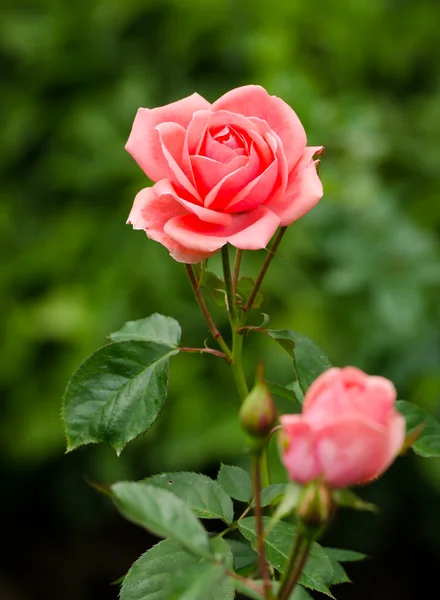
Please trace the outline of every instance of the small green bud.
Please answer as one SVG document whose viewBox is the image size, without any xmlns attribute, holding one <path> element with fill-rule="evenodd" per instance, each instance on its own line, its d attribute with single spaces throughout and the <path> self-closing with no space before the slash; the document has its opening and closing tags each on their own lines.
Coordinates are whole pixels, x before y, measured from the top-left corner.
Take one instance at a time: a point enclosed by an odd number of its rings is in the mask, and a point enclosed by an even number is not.
<svg viewBox="0 0 440 600">
<path fill-rule="evenodd" d="M 323 481 L 313 481 L 302 488 L 297 511 L 299 519 L 306 525 L 311 528 L 319 528 L 327 522 L 331 516 L 333 512 L 334 505 L 330 488 Z"/>
<path fill-rule="evenodd" d="M 275 404 L 266 384 L 263 378 L 263 373 L 261 364 L 258 369 L 255 385 L 243 403 L 239 415 L 241 426 L 251 438 L 255 438 L 262 439 L 266 438 L 274 426 L 276 418 Z"/>
</svg>

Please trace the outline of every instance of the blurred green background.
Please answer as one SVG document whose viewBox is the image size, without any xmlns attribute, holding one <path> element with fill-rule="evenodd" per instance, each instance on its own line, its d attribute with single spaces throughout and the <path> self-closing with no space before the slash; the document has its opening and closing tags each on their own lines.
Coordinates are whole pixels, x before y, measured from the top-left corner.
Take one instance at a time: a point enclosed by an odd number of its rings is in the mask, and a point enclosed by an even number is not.
<svg viewBox="0 0 440 600">
<path fill-rule="evenodd" d="M 104 600 L 117 598 L 117 587 L 110 586 L 151 542 L 146 534 L 123 521 L 110 504 L 88 485 L 87 479 L 106 483 L 172 469 L 200 470 L 215 475 L 220 461 L 237 461 L 244 444 L 236 423 L 237 405 L 227 366 L 213 357 L 181 356 L 173 361 L 168 404 L 150 434 L 131 444 L 118 460 L 108 448 L 90 446 L 65 456 L 59 402 L 68 379 L 83 359 L 125 322 L 158 311 L 181 321 L 186 345 L 201 345 L 208 334 L 196 307 L 183 267 L 169 258 L 166 250 L 124 224 L 136 192 L 149 182 L 123 148 L 138 106 L 159 106 L 197 91 L 211 101 L 235 86 L 257 82 L 292 105 L 304 123 L 310 144 L 327 146 L 320 170 L 326 195 L 316 209 L 291 227 L 265 282 L 266 306 L 273 328 L 294 328 L 316 339 L 336 365 L 352 364 L 394 380 L 401 395 L 440 417 L 440 58 L 439 43 L 440 3 L 430 0 L 169 0 L 43 0 L 0 2 L 1 103 L 0 279 L 1 293 L 0 383 L 1 395 L 0 446 L 4 557 L 0 564 L 0 600 Z M 440 463 L 409 457 L 399 460 L 386 477 L 361 492 L 384 508 L 380 516 L 340 514 L 327 535 L 327 543 L 345 545 L 370 554 L 376 559 L 348 570 L 357 585 L 336 589 L 339 600 L 407 600 L 428 595 L 440 558 Z M 268 378 L 286 383 L 292 380 L 291 364 L 270 341 L 253 336 L 247 338 L 248 367 L 264 356 Z M 244 270 L 254 275 L 265 255 L 261 252 L 247 257 Z M 219 311 L 213 309 L 222 327 L 227 324 Z"/>
</svg>

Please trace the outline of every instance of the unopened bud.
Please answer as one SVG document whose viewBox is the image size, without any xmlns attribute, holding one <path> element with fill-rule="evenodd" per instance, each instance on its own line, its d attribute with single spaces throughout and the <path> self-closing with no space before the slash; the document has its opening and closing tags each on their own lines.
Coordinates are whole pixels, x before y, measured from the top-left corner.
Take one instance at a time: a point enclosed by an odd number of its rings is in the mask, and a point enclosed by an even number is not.
<svg viewBox="0 0 440 600">
<path fill-rule="evenodd" d="M 275 423 L 276 415 L 275 407 L 273 399 L 263 378 L 262 367 L 260 366 L 258 370 L 256 381 L 254 386 L 242 405 L 239 416 L 242 427 L 251 438 L 264 438 L 269 434 Z"/>
<path fill-rule="evenodd" d="M 313 481 L 305 486 L 302 490 L 297 509 L 298 515 L 302 522 L 306 525 L 313 528 L 322 526 L 328 521 L 333 511 L 333 503 L 331 490 L 324 482 L 318 481 Z"/>
</svg>

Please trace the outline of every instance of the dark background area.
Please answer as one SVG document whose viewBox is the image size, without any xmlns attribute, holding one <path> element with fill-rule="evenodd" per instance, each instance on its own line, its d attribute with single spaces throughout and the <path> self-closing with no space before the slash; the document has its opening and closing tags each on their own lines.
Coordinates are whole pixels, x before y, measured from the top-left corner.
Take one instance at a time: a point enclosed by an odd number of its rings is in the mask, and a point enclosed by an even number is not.
<svg viewBox="0 0 440 600">
<path fill-rule="evenodd" d="M 118 587 L 111 585 L 152 542 L 147 533 L 123 521 L 108 501 L 89 486 L 86 479 L 106 483 L 168 470 L 196 470 L 215 475 L 220 462 L 237 462 L 244 446 L 236 419 L 237 403 L 227 366 L 213 357 L 179 356 L 171 365 L 169 399 L 160 420 L 147 435 L 131 444 L 118 459 L 109 448 L 88 446 L 65 456 L 59 404 L 66 382 L 82 360 L 125 322 L 158 311 L 181 321 L 185 345 L 200 346 L 207 335 L 182 267 L 169 258 L 165 249 L 124 224 L 136 192 L 149 182 L 123 148 L 138 106 L 155 107 L 197 91 L 211 101 L 235 86 L 256 82 L 287 101 L 303 120 L 310 144 L 327 146 L 320 170 L 326 194 L 316 209 L 291 227 L 265 284 L 266 306 L 273 328 L 292 327 L 316 339 L 336 365 L 352 364 L 394 380 L 400 395 L 440 417 L 440 49 L 439 41 L 440 3 L 433 0 L 270 0 L 44 0 L 0 2 L 1 115 L 0 266 L 1 306 L 0 367 L 0 422 L 2 557 L 0 564 L 0 600 L 116 600 Z M 340 512 L 325 538 L 327 544 L 350 547 L 373 556 L 370 561 L 347 568 L 356 585 L 335 588 L 338 600 L 416 600 L 435 591 L 440 553 L 440 463 L 409 456 L 398 460 L 386 477 L 360 491 L 383 509 L 379 516 Z M 285 383 L 292 380 L 291 366 L 276 347 L 255 335 L 246 341 L 249 366 L 263 356 L 269 378 Z M 259 251 L 247 257 L 243 270 L 255 275 L 265 254 Z M 272 470 L 282 477 L 275 455 Z M 219 325 L 227 326 L 219 311 Z"/>
</svg>

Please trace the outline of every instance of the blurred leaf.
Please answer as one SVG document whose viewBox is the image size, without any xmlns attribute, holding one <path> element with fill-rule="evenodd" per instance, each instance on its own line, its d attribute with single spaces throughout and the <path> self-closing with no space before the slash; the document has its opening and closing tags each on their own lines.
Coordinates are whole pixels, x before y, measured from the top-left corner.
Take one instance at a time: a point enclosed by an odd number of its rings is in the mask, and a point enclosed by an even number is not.
<svg viewBox="0 0 440 600">
<path fill-rule="evenodd" d="M 190 472 L 177 472 L 173 473 L 165 473 L 153 476 L 143 480 L 146 483 L 159 486 L 172 492 L 181 498 L 190 509 L 201 519 L 220 519 L 231 525 L 233 519 L 233 505 L 230 497 L 217 482 L 204 475 Z"/>
<path fill-rule="evenodd" d="M 340 562 L 354 562 L 361 561 L 369 557 L 362 553 L 351 550 L 332 548 L 328 547 L 324 547 L 325 553 L 333 560 Z"/>
<path fill-rule="evenodd" d="M 329 589 L 334 577 L 334 570 L 330 559 L 319 544 L 313 543 L 311 549 L 310 554 L 299 581 L 304 587 L 321 592 L 331 597 L 333 597 Z M 266 557 L 269 563 L 282 574 L 286 565 L 295 534 L 296 528 L 289 523 L 281 521 L 277 523 L 265 539 Z M 249 517 L 239 521 L 239 528 L 244 537 L 249 540 L 254 548 L 256 543 L 256 526 L 254 517 Z M 267 516 L 263 519 L 265 529 L 270 520 Z"/>
<path fill-rule="evenodd" d="M 285 486 L 285 491 L 273 514 L 270 518 L 266 529 L 265 530 L 265 536 L 268 536 L 272 530 L 280 520 L 290 515 L 294 511 L 298 504 L 301 492 L 301 486 L 292 482 Z"/>
<path fill-rule="evenodd" d="M 199 556 L 208 556 L 210 552 L 207 534 L 201 523 L 194 515 L 184 501 L 174 494 L 157 486 L 139 482 L 119 482 L 112 486 L 115 504 L 122 514 L 128 519 L 161 537 L 168 537 L 181 545 L 189 551 Z"/>
<path fill-rule="evenodd" d="M 299 402 L 295 393 L 290 387 L 279 384 L 274 382 L 270 382 L 266 381 L 267 386 L 271 394 L 280 396 L 288 399 L 298 404 Z"/>
<path fill-rule="evenodd" d="M 296 377 L 302 392 L 305 393 L 313 381 L 321 374 L 332 366 L 328 358 L 315 342 L 304 335 L 292 330 L 266 330 L 267 334 L 278 342 L 290 357 L 293 357 L 294 369 Z"/>
<path fill-rule="evenodd" d="M 252 483 L 249 474 L 245 471 L 237 466 L 221 464 L 217 479 L 218 482 L 222 487 L 231 497 L 240 501 L 249 503 L 252 498 Z"/>
<path fill-rule="evenodd" d="M 234 558 L 234 563 L 235 571 L 240 571 L 238 570 L 244 569 L 252 565 L 256 564 L 257 559 L 257 555 L 250 545 L 241 541 L 231 539 L 224 540 L 229 544 Z"/>
<path fill-rule="evenodd" d="M 355 494 L 349 489 L 338 489 L 333 491 L 332 496 L 337 505 L 344 507 L 351 508 L 355 510 L 363 511 L 367 511 L 375 513 L 379 513 L 379 509 L 376 505 L 367 502 L 363 500 Z"/>
<path fill-rule="evenodd" d="M 110 334 L 111 340 L 116 342 L 133 341 L 155 342 L 159 344 L 167 345 L 174 347 L 179 344 L 181 335 L 181 329 L 179 324 L 175 319 L 155 313 L 149 317 L 135 321 L 129 321 L 117 332 Z"/>
<path fill-rule="evenodd" d="M 288 484 L 272 484 L 261 490 L 261 506 L 263 507 L 271 505 L 278 504 L 284 495 Z"/>
<path fill-rule="evenodd" d="M 99 349 L 81 365 L 68 384 L 63 400 L 63 415 L 69 452 L 83 444 L 103 442 L 108 443 L 119 454 L 127 443 L 149 429 L 159 415 L 165 401 L 167 392 L 169 358 L 178 352 L 165 345 L 149 342 L 122 342 L 109 344 Z"/>
<path fill-rule="evenodd" d="M 396 402 L 396 407 L 405 418 L 408 435 L 422 425 L 425 425 L 421 431 L 419 436 L 411 446 L 415 453 L 423 457 L 430 458 L 440 458 L 440 423 L 433 417 L 416 405 L 406 401 L 402 400 Z"/>
</svg>

